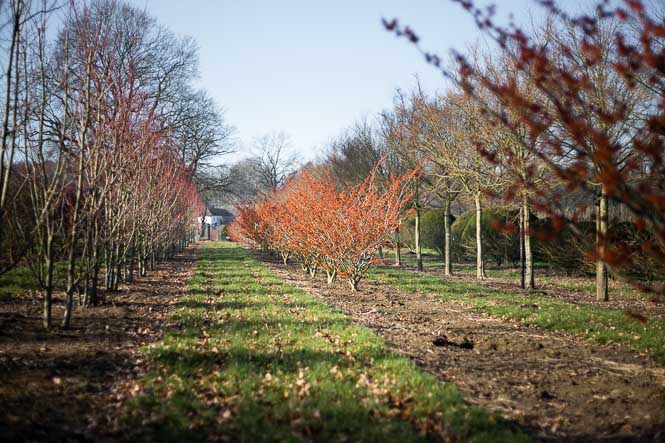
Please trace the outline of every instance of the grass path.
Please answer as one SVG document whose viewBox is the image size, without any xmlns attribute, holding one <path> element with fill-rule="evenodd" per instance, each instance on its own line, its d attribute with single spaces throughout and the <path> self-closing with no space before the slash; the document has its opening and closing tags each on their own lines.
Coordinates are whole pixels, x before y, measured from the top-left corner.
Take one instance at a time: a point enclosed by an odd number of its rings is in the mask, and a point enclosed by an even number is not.
<svg viewBox="0 0 665 443">
<path fill-rule="evenodd" d="M 290 287 L 238 247 L 230 244 L 212 243 L 203 248 L 191 284 L 191 293 L 182 299 L 172 318 L 179 326 L 166 332 L 163 340 L 145 350 L 150 370 L 140 379 L 127 416 L 128 424 L 136 430 L 128 438 L 167 441 L 411 441 L 451 439 L 461 441 L 528 441 L 527 437 L 483 410 L 465 404 L 454 385 L 444 383 L 417 368 L 407 359 L 388 350 L 382 338 L 364 327 L 353 325 L 348 318 L 317 301 L 303 291 Z"/>
</svg>

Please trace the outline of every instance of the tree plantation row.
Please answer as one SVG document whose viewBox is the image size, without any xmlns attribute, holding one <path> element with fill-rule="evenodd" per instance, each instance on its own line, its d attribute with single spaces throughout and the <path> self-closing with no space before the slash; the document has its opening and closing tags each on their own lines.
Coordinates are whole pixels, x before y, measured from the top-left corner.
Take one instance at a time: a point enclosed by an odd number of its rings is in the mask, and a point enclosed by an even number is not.
<svg viewBox="0 0 665 443">
<path fill-rule="evenodd" d="M 402 240 L 415 249 L 417 269 L 422 270 L 423 229 L 429 233 L 428 215 L 434 207 L 442 213 L 435 223 L 446 276 L 453 272 L 453 260 L 474 259 L 478 279 L 485 278 L 485 260 L 520 261 L 522 287 L 534 288 L 537 263 L 568 272 L 591 268 L 596 275 L 597 299 L 608 300 L 608 278 L 626 280 L 645 291 L 662 294 L 665 257 L 665 80 L 665 14 L 662 5 L 638 1 L 600 2 L 585 15 L 570 15 L 551 2 L 543 2 L 544 20 L 527 30 L 495 25 L 492 8 L 483 11 L 468 1 L 453 1 L 470 13 L 490 43 L 453 54 L 451 62 L 423 47 L 415 31 L 395 20 L 384 20 L 384 28 L 409 42 L 447 80 L 448 90 L 432 95 L 419 86 L 396 92 L 392 108 L 380 113 L 374 121 L 361 121 L 332 141 L 319 159 L 297 170 L 283 133 L 257 141 L 260 155 L 241 161 L 227 170 L 217 165 L 219 156 L 232 150 L 232 132 L 210 95 L 192 87 L 197 73 L 197 51 L 192 39 L 177 37 L 139 9 L 111 0 L 59 3 L 44 1 L 14 0 L 1 3 L 3 44 L 0 159 L 0 275 L 27 266 L 44 295 L 44 325 L 51 325 L 52 294 L 62 288 L 66 296 L 65 326 L 77 298 L 81 306 L 99 303 L 98 285 L 111 292 L 188 242 L 196 232 L 207 203 L 226 191 L 237 204 L 238 221 L 229 230 L 234 238 L 299 259 L 308 270 L 323 269 L 331 279 L 343 276 L 355 288 L 376 253 L 394 246 L 398 263 Z"/>
<path fill-rule="evenodd" d="M 386 29 L 411 42 L 423 53 L 425 60 L 457 85 L 460 93 L 429 99 L 418 91 L 409 98 L 404 141 L 419 155 L 429 160 L 444 201 L 451 202 L 461 191 L 473 196 L 476 212 L 478 277 L 482 276 L 482 247 L 480 224 L 483 194 L 520 209 L 520 240 L 523 259 L 523 285 L 533 286 L 531 234 L 572 246 L 568 237 L 587 247 L 586 257 L 595 262 L 597 299 L 608 300 L 608 269 L 616 277 L 630 281 L 643 290 L 663 293 L 663 286 L 638 281 L 646 274 L 662 276 L 665 259 L 665 172 L 663 160 L 665 152 L 665 9 L 662 4 L 629 0 L 615 4 L 599 1 L 587 15 L 570 15 L 556 2 L 541 2 L 548 19 L 528 32 L 513 24 L 505 28 L 494 23 L 494 8 L 480 9 L 471 1 L 456 1 L 473 16 L 478 26 L 498 48 L 498 54 L 471 50 L 469 54 L 454 52 L 453 68 L 448 70 L 439 56 L 423 49 L 415 32 L 393 20 L 383 22 Z M 543 230 L 530 228 L 531 210 L 548 217 Z M 590 220 L 596 229 L 587 228 Z M 463 148 L 465 143 L 476 149 Z"/>
<path fill-rule="evenodd" d="M 484 8 L 491 0 L 447 0 L 442 16 L 456 7 L 483 40 L 444 58 L 403 19 L 378 16 L 383 2 L 184 2 L 177 0 L 0 0 L 0 379 L 0 441 L 457 441 L 662 441 L 665 436 L 665 0 L 592 0 L 588 4 L 550 0 L 531 1 L 528 25 L 499 25 L 495 14 L 510 1 Z M 355 108 L 375 112 L 354 122 L 313 153 L 273 125 L 297 129 L 296 140 L 320 140 Z M 437 22 L 423 4 L 409 9 L 415 20 L 444 27 L 448 40 L 461 42 L 465 36 L 453 13 Z M 200 37 L 210 61 L 199 79 L 198 47 L 191 38 L 178 36 L 146 12 L 147 8 Z M 437 77 L 411 76 L 409 63 L 388 56 L 396 44 L 421 57 L 419 74 L 430 71 Z M 203 84 L 222 95 L 243 133 L 240 140 Z M 386 96 L 384 85 L 410 82 Z"/>
<path fill-rule="evenodd" d="M 415 45 L 433 67 L 441 71 L 452 85 L 448 92 L 429 95 L 418 84 L 413 90 L 396 92 L 393 108 L 378 115 L 377 124 L 363 120 L 332 142 L 324 159 L 305 168 L 291 183 L 239 207 L 238 232 L 253 243 L 297 256 L 307 268 L 311 260 L 329 272 L 355 274 L 325 262 L 356 263 L 357 269 L 366 267 L 374 251 L 391 244 L 399 250 L 399 234 L 406 228 L 417 255 L 417 270 L 422 270 L 421 212 L 429 208 L 443 208 L 437 228 L 443 231 L 441 246 L 446 276 L 452 273 L 452 241 L 461 241 L 468 252 L 470 235 L 475 237 L 476 276 L 484 279 L 487 239 L 504 241 L 504 256 L 521 258 L 521 287 L 535 288 L 534 251 L 538 242 L 538 260 L 567 271 L 595 268 L 597 299 L 607 301 L 609 275 L 652 293 L 664 292 L 659 280 L 665 273 L 665 7 L 634 1 L 619 2 L 619 6 L 600 2 L 587 15 L 571 16 L 551 2 L 542 2 L 548 19 L 527 32 L 514 25 L 504 28 L 493 23 L 493 9 L 481 10 L 468 1 L 459 1 L 490 39 L 493 49 L 477 47 L 465 54 L 455 52 L 450 69 L 440 56 L 424 50 L 414 30 L 384 19 L 384 28 Z M 390 196 L 395 177 L 409 177 L 409 203 L 403 203 L 404 194 L 394 194 L 385 211 L 403 207 L 402 213 L 356 219 L 353 204 L 339 206 L 331 196 L 335 188 L 340 195 L 359 193 L 368 183 Z M 295 198 L 295 209 L 288 205 L 291 188 L 304 187 L 310 195 Z M 466 221 L 455 239 L 450 231 L 454 214 Z M 356 236 L 353 240 L 337 234 L 337 224 Z M 412 222 L 398 223 L 413 211 Z M 311 183 L 313 174 L 326 185 Z"/>
<path fill-rule="evenodd" d="M 76 296 L 81 306 L 99 303 L 98 284 L 104 278 L 106 291 L 116 291 L 120 281 L 131 282 L 135 272 L 142 274 L 194 238 L 197 217 L 203 214 L 204 206 L 199 194 L 213 172 L 207 162 L 229 148 L 224 144 L 230 133 L 214 103 L 205 92 L 193 90 L 191 83 L 196 73 L 196 49 L 192 41 L 175 37 L 145 13 L 126 4 L 108 0 L 80 3 L 15 0 L 2 3 L 3 31 L 8 40 L 4 56 L 0 182 L 0 275 L 18 267 L 29 267 L 44 294 L 43 323 L 47 328 L 51 325 L 53 291 L 64 287 L 67 302 L 62 326 L 68 327 Z"/>
</svg>

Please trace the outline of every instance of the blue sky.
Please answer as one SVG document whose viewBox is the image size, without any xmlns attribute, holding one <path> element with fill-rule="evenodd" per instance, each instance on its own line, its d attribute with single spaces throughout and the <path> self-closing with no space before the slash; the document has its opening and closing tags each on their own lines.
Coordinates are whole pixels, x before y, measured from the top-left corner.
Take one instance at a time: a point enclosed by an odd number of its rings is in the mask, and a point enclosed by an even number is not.
<svg viewBox="0 0 665 443">
<path fill-rule="evenodd" d="M 175 32 L 192 36 L 200 47 L 200 86 L 209 91 L 224 109 L 227 121 L 236 128 L 241 147 L 234 159 L 246 155 L 254 138 L 273 131 L 283 131 L 290 135 L 293 147 L 305 160 L 315 158 L 329 140 L 362 116 L 374 117 L 376 113 L 390 106 L 395 88 L 410 88 L 417 74 L 427 91 L 446 88 L 442 76 L 425 63 L 413 47 L 385 31 L 380 22 L 382 17 L 398 17 L 402 23 L 411 25 L 421 37 L 424 46 L 445 55 L 452 48 L 462 48 L 478 40 L 480 36 L 471 19 L 459 6 L 447 0 L 361 0 L 315 1 L 285 0 L 281 1 L 237 0 L 131 0 L 133 4 L 146 10 Z M 530 11 L 540 10 L 532 0 L 496 0 L 500 18 L 507 22 L 509 12 L 513 11 L 518 21 L 527 21 Z"/>
</svg>

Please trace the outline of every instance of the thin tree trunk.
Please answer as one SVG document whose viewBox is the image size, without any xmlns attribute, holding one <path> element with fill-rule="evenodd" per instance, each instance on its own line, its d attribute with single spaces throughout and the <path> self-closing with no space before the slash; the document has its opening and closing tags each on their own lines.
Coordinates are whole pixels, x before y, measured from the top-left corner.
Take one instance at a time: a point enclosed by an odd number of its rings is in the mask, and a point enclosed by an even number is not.
<svg viewBox="0 0 665 443">
<path fill-rule="evenodd" d="M 99 241 L 99 227 L 97 222 L 95 221 L 94 225 L 93 242 L 92 252 L 93 268 L 92 275 L 90 292 L 89 297 L 89 303 L 94 306 L 98 304 L 98 283 L 100 267 L 99 259 L 100 254 Z"/>
<path fill-rule="evenodd" d="M 112 282 L 112 291 L 118 291 L 119 282 L 122 270 L 122 264 L 120 254 L 120 245 L 117 241 L 114 252 L 115 260 L 115 267 Z"/>
<path fill-rule="evenodd" d="M 444 275 L 448 276 L 452 275 L 451 258 L 451 241 L 452 239 L 450 221 L 451 216 L 450 211 L 450 202 L 446 202 L 444 210 L 444 235 L 445 239 L 444 250 Z"/>
<path fill-rule="evenodd" d="M 606 189 L 602 188 L 597 208 L 596 227 L 596 245 L 598 257 L 596 264 L 596 299 L 599 301 L 609 301 L 608 284 L 608 271 L 607 266 L 602 259 L 604 255 L 608 223 L 607 196 Z"/>
<path fill-rule="evenodd" d="M 134 277 L 135 256 L 135 250 L 133 246 L 130 250 L 129 259 L 129 268 L 128 283 L 133 283 Z"/>
<path fill-rule="evenodd" d="M 398 226 L 395 230 L 395 266 L 401 266 L 401 252 L 400 235 L 400 231 Z"/>
<path fill-rule="evenodd" d="M 326 271 L 327 283 L 328 285 L 332 285 L 335 282 L 337 274 L 335 270 L 331 271 Z"/>
<path fill-rule="evenodd" d="M 86 263 L 86 267 L 85 276 L 83 280 L 83 288 L 82 295 L 79 296 L 79 307 L 87 307 L 90 305 L 89 298 L 91 283 L 90 279 L 91 273 L 89 267 L 89 263 Z"/>
<path fill-rule="evenodd" d="M 98 289 L 98 283 L 99 277 L 100 265 L 97 260 L 97 253 L 95 253 L 95 262 L 93 265 L 93 273 L 91 285 L 90 302 L 93 306 L 99 304 Z"/>
<path fill-rule="evenodd" d="M 85 276 L 83 298 L 82 306 L 85 307 L 92 305 L 92 288 L 93 286 L 92 281 L 94 272 L 93 270 L 95 262 L 94 258 L 96 250 L 96 244 L 94 236 L 94 221 L 87 223 L 86 230 L 86 241 L 89 246 L 85 255 Z"/>
<path fill-rule="evenodd" d="M 69 241 L 70 241 L 67 263 L 68 263 L 66 298 L 65 310 L 63 318 L 62 327 L 66 329 L 70 327 L 71 318 L 73 307 L 73 293 L 75 289 L 75 262 L 76 242 L 78 231 L 77 227 L 78 221 L 79 210 L 82 192 L 83 166 L 83 155 L 80 153 L 79 167 L 76 190 L 76 195 L 72 218 L 72 224 Z"/>
<path fill-rule="evenodd" d="M 121 279 L 122 267 L 122 263 L 119 261 L 117 261 L 115 269 L 114 276 L 112 283 L 112 290 L 116 292 L 118 291 L 120 279 Z"/>
<path fill-rule="evenodd" d="M 420 208 L 416 206 L 415 219 L 415 241 L 417 264 L 417 271 L 422 272 L 423 270 L 422 254 L 421 235 L 421 225 Z"/>
<path fill-rule="evenodd" d="M 486 277 L 484 266 L 483 254 L 482 233 L 482 217 L 481 194 L 477 192 L 475 196 L 476 216 L 476 234 L 477 254 L 476 252 L 477 260 L 477 278 L 481 280 Z"/>
<path fill-rule="evenodd" d="M 145 268 L 145 251 L 143 246 L 138 247 L 138 259 L 137 259 L 139 270 L 139 275 L 140 277 L 144 277 L 146 273 Z"/>
<path fill-rule="evenodd" d="M 122 282 L 126 284 L 127 283 L 129 283 L 129 263 L 127 255 L 127 254 L 126 250 L 123 254 L 124 258 L 125 257 L 122 261 Z"/>
<path fill-rule="evenodd" d="M 13 11 L 13 21 L 12 36 L 8 54 L 5 90 L 5 97 L 2 127 L 2 132 L 0 136 L 0 180 L 2 180 L 0 190 L 0 242 L 3 240 L 5 223 L 4 222 L 4 209 L 8 182 L 12 167 L 13 155 L 13 142 L 9 156 L 9 161 L 5 168 L 5 160 L 7 153 L 7 140 L 10 134 L 9 123 L 12 96 L 15 98 L 14 109 L 14 118 L 16 115 L 16 108 L 18 105 L 16 98 L 18 91 L 18 78 L 16 82 L 14 94 L 11 93 L 12 79 L 12 71 L 14 62 L 18 67 L 18 60 L 15 60 L 15 52 L 18 53 L 18 45 L 20 37 L 22 5 L 22 2 L 17 2 Z M 15 141 L 16 134 L 14 126 L 12 136 Z"/>
<path fill-rule="evenodd" d="M 526 287 L 526 267 L 525 244 L 525 226 L 524 209 L 523 205 L 519 210 L 519 244 L 520 266 L 520 288 L 525 289 Z"/>
<path fill-rule="evenodd" d="M 52 319 L 52 304 L 53 282 L 53 250 L 52 246 L 53 238 L 51 234 L 49 234 L 47 239 L 46 252 L 46 292 L 44 300 L 43 313 L 43 324 L 44 328 L 48 329 L 51 327 Z"/>
<path fill-rule="evenodd" d="M 106 258 L 105 288 L 105 290 L 109 291 L 111 287 L 113 268 L 112 244 L 106 248 L 105 254 Z"/>
<path fill-rule="evenodd" d="M 63 318 L 62 327 L 66 329 L 69 328 L 73 307 L 73 295 L 75 283 L 75 259 L 74 255 L 75 249 L 75 245 L 71 245 L 68 255 L 68 265 L 67 280 L 66 297 L 65 310 Z M 75 233 L 71 236 L 75 239 Z"/>
<path fill-rule="evenodd" d="M 528 289 L 535 289 L 535 276 L 533 258 L 533 253 L 531 245 L 530 226 L 530 208 L 528 200 L 524 198 L 523 207 L 523 212 L 524 216 L 523 225 L 524 234 L 523 238 L 524 244 L 525 272 L 525 284 Z"/>
</svg>

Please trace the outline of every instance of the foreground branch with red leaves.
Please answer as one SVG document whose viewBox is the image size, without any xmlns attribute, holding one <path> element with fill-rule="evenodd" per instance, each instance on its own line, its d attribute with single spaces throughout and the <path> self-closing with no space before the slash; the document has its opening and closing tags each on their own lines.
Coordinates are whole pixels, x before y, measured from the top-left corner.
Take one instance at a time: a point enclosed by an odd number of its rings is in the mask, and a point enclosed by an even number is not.
<svg viewBox="0 0 665 443">
<path fill-rule="evenodd" d="M 405 206 L 411 197 L 408 185 L 417 174 L 416 170 L 399 177 L 392 177 L 384 188 L 377 185 L 376 170 L 358 186 L 337 187 L 332 179 L 326 174 L 319 176 L 304 170 L 279 190 L 257 202 L 246 202 L 236 207 L 237 217 L 228 229 L 231 239 L 251 246 L 278 252 L 285 263 L 291 256 L 300 262 L 304 271 L 314 275 L 318 269 L 324 269 L 329 283 L 333 283 L 338 276 L 345 278 L 354 292 L 373 261 L 378 249 L 391 236 L 403 217 L 408 216 Z"/>
</svg>

